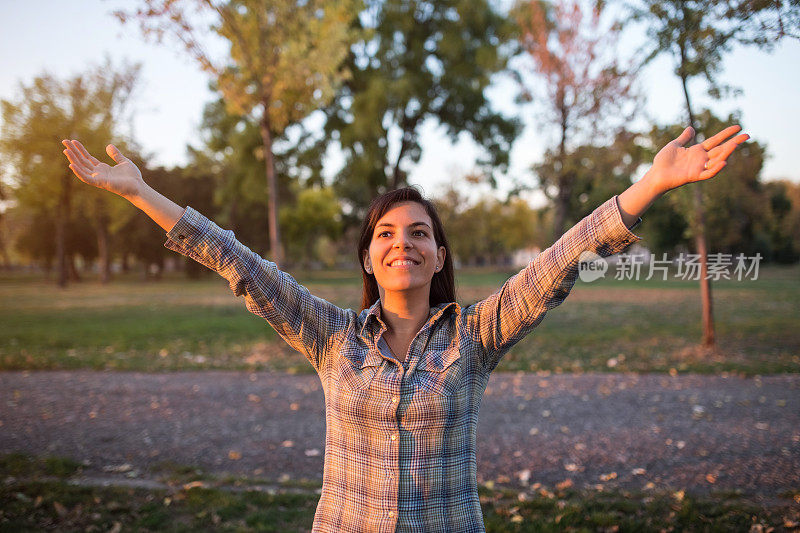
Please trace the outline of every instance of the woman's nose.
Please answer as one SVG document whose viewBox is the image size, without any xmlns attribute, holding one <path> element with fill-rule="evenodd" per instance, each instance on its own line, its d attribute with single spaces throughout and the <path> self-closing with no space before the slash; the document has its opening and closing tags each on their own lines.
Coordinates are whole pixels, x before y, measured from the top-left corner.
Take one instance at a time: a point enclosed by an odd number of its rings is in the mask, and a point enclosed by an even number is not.
<svg viewBox="0 0 800 533">
<path fill-rule="evenodd" d="M 401 232 L 397 234 L 397 236 L 393 244 L 395 248 L 405 249 L 410 247 L 410 241 L 405 234 Z"/>
</svg>

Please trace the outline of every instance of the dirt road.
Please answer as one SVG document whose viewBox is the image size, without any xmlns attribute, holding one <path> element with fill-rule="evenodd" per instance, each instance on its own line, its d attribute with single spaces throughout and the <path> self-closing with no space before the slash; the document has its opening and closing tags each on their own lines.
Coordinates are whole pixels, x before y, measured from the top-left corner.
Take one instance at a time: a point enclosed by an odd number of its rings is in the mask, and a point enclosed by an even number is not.
<svg viewBox="0 0 800 533">
<path fill-rule="evenodd" d="M 569 479 L 576 487 L 593 486 L 685 490 L 697 492 L 732 490 L 770 499 L 785 491 L 800 489 L 800 374 L 750 378 L 690 375 L 583 374 L 542 376 L 495 373 L 483 401 L 478 432 L 478 480 L 523 488 L 538 483 L 547 488 Z M 127 476 L 145 480 L 157 477 L 158 464 L 196 465 L 213 474 L 229 473 L 272 480 L 322 480 L 325 428 L 323 395 L 317 376 L 235 372 L 212 372 L 157 374 L 88 371 L 56 372 L 0 372 L 0 453 L 20 451 L 36 455 L 67 456 L 86 463 L 85 475 Z"/>
</svg>

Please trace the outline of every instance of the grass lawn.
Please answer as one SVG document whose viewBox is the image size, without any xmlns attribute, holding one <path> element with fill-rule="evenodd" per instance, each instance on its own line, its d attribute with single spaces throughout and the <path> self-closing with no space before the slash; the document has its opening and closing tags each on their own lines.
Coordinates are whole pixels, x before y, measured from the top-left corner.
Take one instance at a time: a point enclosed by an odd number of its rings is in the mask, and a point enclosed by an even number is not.
<svg viewBox="0 0 800 533">
<path fill-rule="evenodd" d="M 310 530 L 319 496 L 314 487 L 255 490 L 249 480 L 209 480 L 187 484 L 179 473 L 175 479 L 165 479 L 167 489 L 144 489 L 79 485 L 81 465 L 63 458 L 33 458 L 19 454 L 0 456 L 0 473 L 6 481 L 0 487 L 0 531 L 54 530 L 63 531 L 195 531 L 199 530 L 292 532 Z M 480 486 L 479 494 L 487 532 L 584 531 L 751 531 L 771 531 L 775 528 L 797 528 L 800 513 L 794 503 L 800 500 L 800 493 L 785 494 L 779 500 L 766 505 L 750 501 L 735 493 L 715 493 L 699 498 L 680 492 L 673 493 L 652 491 L 640 493 L 614 491 L 576 490 L 571 487 L 530 487 L 522 492 L 491 486 Z"/>
<path fill-rule="evenodd" d="M 61 290 L 50 282 L 5 274 L 0 280 L 0 369 L 72 369 L 81 368 L 156 371 L 192 369 L 267 369 L 294 372 L 314 371 L 304 358 L 288 349 L 265 322 L 247 312 L 241 299 L 233 296 L 224 280 L 213 276 L 196 282 L 173 277 L 156 283 L 124 278 L 105 286 L 90 280 Z M 590 283 L 578 282 L 564 305 L 549 312 L 543 323 L 507 354 L 497 370 L 569 372 L 593 371 L 684 372 L 735 372 L 749 375 L 800 371 L 800 328 L 796 327 L 800 312 L 800 267 L 762 267 L 758 280 L 713 282 L 713 290 L 718 346 L 712 353 L 697 348 L 701 333 L 698 282 L 674 280 L 619 281 L 607 274 L 606 279 Z M 351 272 L 300 273 L 297 278 L 315 294 L 346 308 L 358 306 L 361 280 Z M 472 303 L 494 292 L 512 272 L 464 270 L 457 279 L 461 304 Z"/>
</svg>

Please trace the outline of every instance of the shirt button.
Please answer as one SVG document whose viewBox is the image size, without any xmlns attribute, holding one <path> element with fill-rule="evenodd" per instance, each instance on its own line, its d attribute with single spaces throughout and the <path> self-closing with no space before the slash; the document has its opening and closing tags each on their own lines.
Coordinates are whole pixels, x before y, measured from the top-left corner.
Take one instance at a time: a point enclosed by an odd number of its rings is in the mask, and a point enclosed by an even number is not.
<svg viewBox="0 0 800 533">
<path fill-rule="evenodd" d="M 179 234 L 178 237 L 178 239 L 183 240 L 187 237 L 186 236 L 182 234 Z"/>
<path fill-rule="evenodd" d="M 398 398 L 395 396 L 394 395 L 391 399 L 391 402 L 394 403 L 398 401 Z"/>
<path fill-rule="evenodd" d="M 388 515 L 390 518 L 394 516 L 394 512 L 392 511 L 390 511 L 389 510 Z"/>
<path fill-rule="evenodd" d="M 393 441 L 397 439 L 397 434 L 392 434 L 390 438 L 392 439 L 390 440 L 394 440 Z"/>
</svg>

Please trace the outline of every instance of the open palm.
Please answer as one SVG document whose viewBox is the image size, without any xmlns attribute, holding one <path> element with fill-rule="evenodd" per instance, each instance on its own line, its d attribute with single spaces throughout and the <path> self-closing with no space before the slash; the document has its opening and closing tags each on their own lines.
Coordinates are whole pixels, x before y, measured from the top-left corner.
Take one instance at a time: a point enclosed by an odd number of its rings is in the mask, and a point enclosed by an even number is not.
<svg viewBox="0 0 800 533">
<path fill-rule="evenodd" d="M 86 183 L 109 191 L 124 197 L 129 197 L 138 193 L 144 184 L 141 173 L 138 168 L 113 145 L 108 145 L 106 149 L 109 156 L 117 163 L 114 167 L 100 161 L 91 155 L 78 140 L 65 140 L 61 143 L 67 148 L 63 151 L 70 163 L 69 167 L 77 177 Z"/>
<path fill-rule="evenodd" d="M 749 135 L 743 134 L 727 139 L 742 129 L 737 125 L 727 128 L 698 144 L 686 148 L 683 146 L 694 137 L 694 130 L 690 127 L 686 128 L 680 136 L 663 147 L 656 156 L 652 167 L 650 171 L 660 188 L 665 192 L 689 183 L 709 179 L 714 176 L 725 167 L 728 156 L 742 143 L 749 139 Z"/>
</svg>

